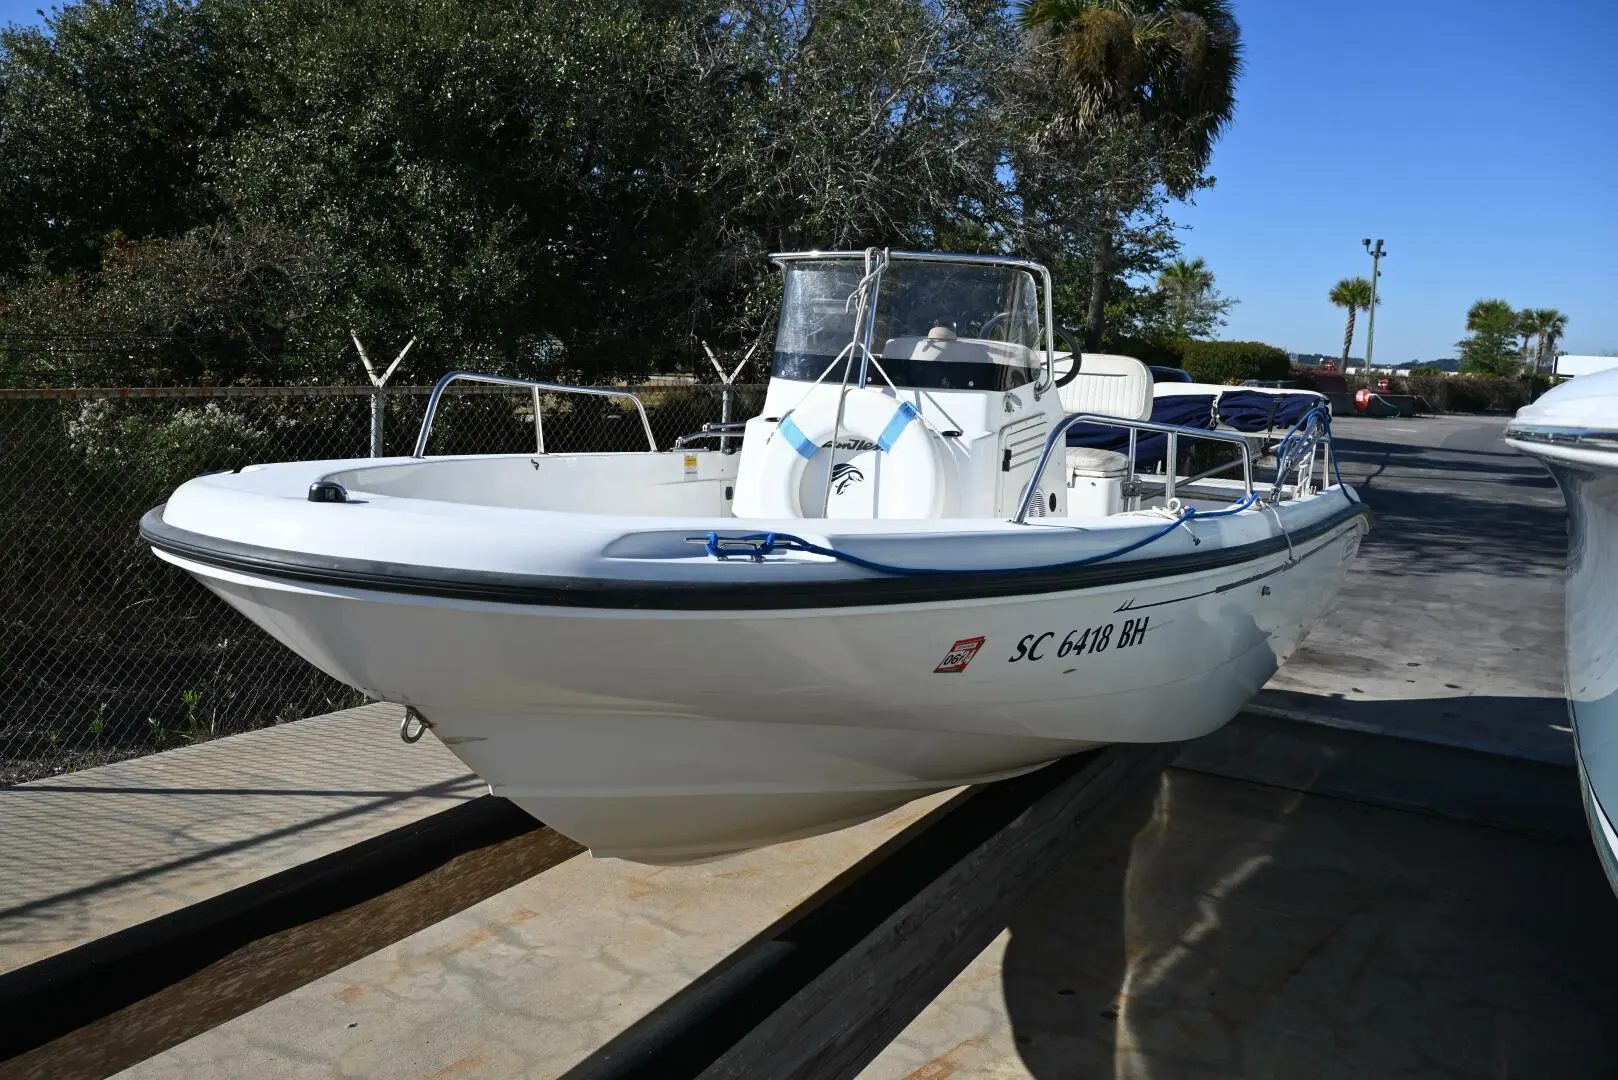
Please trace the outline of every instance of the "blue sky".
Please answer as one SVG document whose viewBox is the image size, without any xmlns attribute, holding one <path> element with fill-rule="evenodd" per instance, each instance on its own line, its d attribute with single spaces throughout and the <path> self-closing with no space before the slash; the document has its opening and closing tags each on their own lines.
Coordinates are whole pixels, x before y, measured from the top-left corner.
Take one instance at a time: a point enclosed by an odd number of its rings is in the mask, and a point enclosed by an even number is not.
<svg viewBox="0 0 1618 1080">
<path fill-rule="evenodd" d="M 1379 363 L 1452 356 L 1471 301 L 1498 295 L 1518 307 L 1557 307 L 1568 315 L 1567 352 L 1618 351 L 1618 80 L 1613 71 L 1618 8 L 1616 0 L 1545 0 L 1532 6 L 1495 0 L 1362 0 L 1348 5 L 1302 0 L 1236 0 L 1248 56 L 1235 124 L 1215 152 L 1216 187 L 1179 212 L 1187 254 L 1206 258 L 1222 290 L 1241 299 L 1223 336 L 1264 340 L 1296 351 L 1339 352 L 1344 319 L 1324 298 L 1340 277 L 1371 273 L 1361 237 L 1385 239 L 1374 354 Z M 1353 354 L 1363 356 L 1363 314 Z"/>
<path fill-rule="evenodd" d="M 1295 351 L 1336 353 L 1341 347 L 1342 314 L 1324 299 L 1332 284 L 1343 276 L 1370 274 L 1362 236 L 1386 240 L 1375 356 L 1384 362 L 1452 356 L 1470 302 L 1497 295 L 1520 307 L 1557 307 L 1570 316 L 1564 348 L 1573 352 L 1618 352 L 1618 79 L 1613 69 L 1618 32 L 1618 0 L 1544 0 L 1531 6 L 1505 0 L 1361 0 L 1348 6 L 1308 0 L 1235 0 L 1248 51 L 1236 122 L 1215 153 L 1216 187 L 1179 211 L 1187 254 L 1206 259 L 1224 293 L 1240 298 L 1223 337 L 1261 339 Z M 37 1 L 0 0 L 0 22 L 36 22 Z M 1353 353 L 1363 356 L 1363 315 Z"/>
</svg>

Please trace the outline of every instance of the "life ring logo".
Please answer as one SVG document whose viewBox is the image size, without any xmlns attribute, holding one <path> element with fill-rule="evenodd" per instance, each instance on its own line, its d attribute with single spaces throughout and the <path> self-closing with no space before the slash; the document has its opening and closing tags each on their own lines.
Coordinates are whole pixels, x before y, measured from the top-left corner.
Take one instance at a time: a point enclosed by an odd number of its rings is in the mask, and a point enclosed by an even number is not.
<svg viewBox="0 0 1618 1080">
<path fill-rule="evenodd" d="M 986 641 L 986 637 L 980 636 L 956 641 L 943 659 L 934 670 L 935 673 L 959 673 L 964 671 Z"/>
<path fill-rule="evenodd" d="M 842 495 L 849 485 L 864 480 L 863 473 L 854 465 L 850 463 L 839 463 L 832 469 L 832 482 L 836 494 Z"/>
</svg>

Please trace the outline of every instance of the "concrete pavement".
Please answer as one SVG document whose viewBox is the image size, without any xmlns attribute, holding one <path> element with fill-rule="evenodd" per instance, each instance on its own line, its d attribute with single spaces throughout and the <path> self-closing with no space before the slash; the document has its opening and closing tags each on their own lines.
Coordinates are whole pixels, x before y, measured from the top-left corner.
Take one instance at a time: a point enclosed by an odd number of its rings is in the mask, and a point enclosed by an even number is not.
<svg viewBox="0 0 1618 1080">
<path fill-rule="evenodd" d="M 657 867 L 584 857 L 572 859 L 399 942 L 118 1074 L 129 1079 L 247 1077 L 539 1078 L 559 1076 L 793 908 L 843 870 L 948 798 L 946 793 L 927 797 L 866 825 L 695 866 Z"/>
<path fill-rule="evenodd" d="M 1618 995 L 1618 907 L 1587 843 L 1560 844 L 1453 821 L 1171 770 L 1150 802 L 1115 823 L 1112 844 L 1095 843 L 1082 852 L 861 1075 L 861 1080 L 1217 1080 L 1275 1078 L 1414 1080 L 1590 1080 L 1611 1077 L 1618 1053 L 1613 1007 Z"/>
<path fill-rule="evenodd" d="M 0 790 L 0 955 L 2 973 L 349 846 L 486 793 L 487 788 L 431 736 L 410 747 L 397 737 L 400 708 L 379 703 Z"/>
<path fill-rule="evenodd" d="M 1073 852 L 1061 880 L 1033 898 L 1012 925 L 866 1072 L 867 1078 L 1314 1076 L 1596 1076 L 1618 1049 L 1599 1012 L 1618 997 L 1618 960 L 1604 932 L 1618 913 L 1587 845 L 1552 843 L 1470 825 L 1172 770 L 1152 801 L 1120 819 L 1111 841 Z M 863 827 L 697 867 L 655 868 L 575 858 L 130 1069 L 127 1076 L 558 1076 L 935 803 L 938 796 Z M 1499 443 L 1503 421 L 1473 418 L 1377 421 L 1337 420 L 1346 472 L 1379 515 L 1339 606 L 1259 700 L 1270 711 L 1554 761 L 1568 758 L 1561 694 L 1561 499 L 1546 474 Z"/>
<path fill-rule="evenodd" d="M 1582 829 L 1567 842 L 1177 770 L 1167 772 L 1153 804 L 1118 822 L 1112 843 L 1087 848 L 862 1074 L 862 1080 L 1115 1078 L 1119 1080 L 1289 1077 L 1610 1078 L 1618 1051 L 1612 1004 L 1618 997 L 1618 907 Z M 1414 420 L 1334 419 L 1344 473 L 1377 515 L 1337 606 L 1254 702 L 1254 711 L 1538 761 L 1572 764 L 1563 692 L 1562 574 L 1566 548 L 1564 503 L 1547 472 L 1502 444 L 1505 418 L 1439 417 Z M 1470 786 L 1458 751 L 1440 779 L 1453 789 Z M 1491 802 L 1485 789 L 1466 793 L 1474 806 Z"/>
<path fill-rule="evenodd" d="M 1382 420 L 1343 417 L 1332 421 L 1344 479 L 1358 489 L 1376 514 L 1373 525 L 1334 609 L 1253 703 L 1253 708 L 1571 765 L 1571 735 L 1563 697 L 1563 574 L 1566 546 L 1565 505 L 1544 467 L 1513 452 L 1501 439 L 1507 418 L 1446 416 Z"/>
</svg>

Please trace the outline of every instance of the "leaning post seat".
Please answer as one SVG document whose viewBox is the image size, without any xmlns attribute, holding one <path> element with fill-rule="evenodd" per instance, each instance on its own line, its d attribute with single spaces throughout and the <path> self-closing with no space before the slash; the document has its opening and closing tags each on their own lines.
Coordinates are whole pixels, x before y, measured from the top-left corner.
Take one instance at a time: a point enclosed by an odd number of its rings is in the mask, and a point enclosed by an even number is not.
<svg viewBox="0 0 1618 1080">
<path fill-rule="evenodd" d="M 1064 412 L 1070 414 L 1083 413 L 1104 415 L 1133 420 L 1150 420 L 1153 406 L 1153 382 L 1149 368 L 1137 359 L 1119 355 L 1082 353 L 1079 373 L 1058 390 Z M 1121 475 L 1128 470 L 1128 456 L 1114 451 L 1082 446 L 1069 446 L 1067 453 L 1070 473 L 1083 476 L 1108 476 Z"/>
<path fill-rule="evenodd" d="M 1153 381 L 1148 366 L 1128 356 L 1084 353 L 1080 357 L 1080 372 L 1057 390 L 1065 413 L 1106 415 L 1133 420 L 1150 420 L 1153 406 Z M 1069 444 L 1066 450 L 1070 513 L 1111 515 L 1122 510 L 1123 484 L 1131 466 L 1127 454 L 1102 447 Z M 1069 439 L 1085 437 L 1080 424 L 1069 431 Z M 1119 432 L 1106 430 L 1109 443 Z"/>
</svg>

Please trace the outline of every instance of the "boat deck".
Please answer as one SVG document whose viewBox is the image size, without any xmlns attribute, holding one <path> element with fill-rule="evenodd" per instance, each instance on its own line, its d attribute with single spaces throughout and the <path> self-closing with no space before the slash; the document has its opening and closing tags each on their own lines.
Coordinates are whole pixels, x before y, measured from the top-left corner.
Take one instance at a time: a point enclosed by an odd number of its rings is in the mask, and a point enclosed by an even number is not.
<svg viewBox="0 0 1618 1080">
<path fill-rule="evenodd" d="M 548 830 L 485 817 L 410 874 L 389 863 L 369 892 L 346 893 L 378 842 L 496 803 L 433 739 L 402 746 L 395 711 L 376 705 L 2 791 L 10 827 L 0 837 L 0 997 L 14 1010 L 42 1000 L 41 964 L 79 980 L 110 979 L 140 953 L 111 947 L 163 926 L 190 971 L 0 1065 L 0 1076 L 503 1076 L 621 1077 L 842 1075 L 917 1080 L 957 1077 L 1608 1076 L 1618 1050 L 1610 1003 L 1618 998 L 1618 910 L 1580 820 L 1560 688 L 1562 503 L 1545 473 L 1498 442 L 1503 419 L 1381 421 L 1337 419 L 1344 469 L 1379 515 L 1336 611 L 1241 720 L 1102 812 L 1074 776 L 981 844 L 900 874 L 902 856 L 924 850 L 963 797 L 942 794 L 855 829 L 695 867 L 654 868 L 583 857 Z M 842 1048 L 861 1063 L 850 1072 L 790 1071 L 768 1032 L 793 1031 L 794 1047 Z M 839 896 L 877 918 L 831 950 Z M 725 1003 L 784 994 L 756 1024 Z M 196 923 L 227 927 L 210 952 L 186 943 Z M 953 950 L 960 961 L 907 969 L 901 957 Z M 905 919 L 921 903 L 962 915 Z M 309 907 L 309 896 L 331 881 L 335 899 Z M 1037 840 L 1060 857 L 1028 859 Z M 1061 867 L 1040 881 L 1030 865 Z"/>
</svg>

